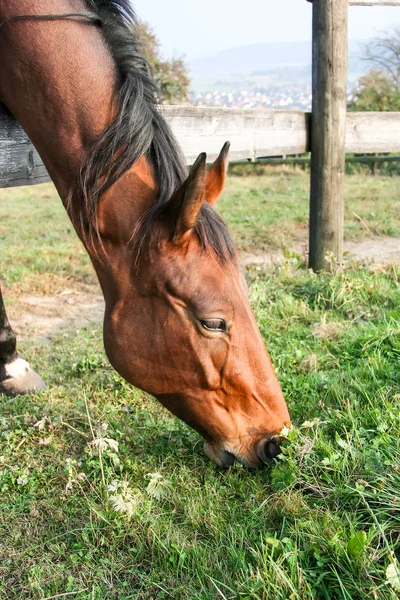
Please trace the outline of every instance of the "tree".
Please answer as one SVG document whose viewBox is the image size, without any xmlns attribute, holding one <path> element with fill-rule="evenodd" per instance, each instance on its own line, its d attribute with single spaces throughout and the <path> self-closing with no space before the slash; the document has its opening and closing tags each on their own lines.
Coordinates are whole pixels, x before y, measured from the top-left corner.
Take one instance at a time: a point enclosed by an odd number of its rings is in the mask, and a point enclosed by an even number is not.
<svg viewBox="0 0 400 600">
<path fill-rule="evenodd" d="M 182 58 L 174 58 L 170 60 L 163 60 L 161 56 L 160 47 L 160 43 L 156 36 L 148 24 L 144 22 L 139 22 L 134 29 L 134 34 L 139 42 L 142 54 L 146 59 L 150 65 L 152 73 L 160 91 L 161 96 L 160 101 L 167 104 L 180 103 L 186 101 L 189 89 L 190 81 L 187 68 Z"/>
<path fill-rule="evenodd" d="M 400 95 L 395 85 L 388 75 L 376 69 L 372 69 L 369 73 L 360 79 L 358 87 L 353 92 L 354 97 L 348 106 L 348 110 L 353 111 L 400 111 Z"/>
<path fill-rule="evenodd" d="M 400 111 L 400 27 L 395 27 L 381 36 L 375 38 L 366 46 L 364 59 L 373 66 L 369 73 L 360 79 L 358 87 L 353 92 L 354 98 L 349 105 L 349 110 L 358 111 Z"/>
<path fill-rule="evenodd" d="M 366 47 L 365 52 L 365 60 L 386 75 L 393 85 L 397 93 L 400 93 L 400 26 L 394 26 L 391 30 L 386 32 L 382 36 L 374 38 Z"/>
</svg>

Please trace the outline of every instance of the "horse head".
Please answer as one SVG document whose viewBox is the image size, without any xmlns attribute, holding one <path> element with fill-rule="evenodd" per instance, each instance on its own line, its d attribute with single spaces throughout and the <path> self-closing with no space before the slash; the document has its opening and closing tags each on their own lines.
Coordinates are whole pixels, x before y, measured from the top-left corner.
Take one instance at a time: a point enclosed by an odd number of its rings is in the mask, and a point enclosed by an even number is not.
<svg viewBox="0 0 400 600">
<path fill-rule="evenodd" d="M 228 151 L 227 143 L 216 162 L 207 170 L 205 153 L 199 156 L 186 179 L 153 217 L 139 255 L 129 261 L 129 268 L 117 299 L 107 303 L 104 331 L 105 347 L 111 363 L 122 376 L 136 386 L 152 394 L 173 413 L 200 433 L 205 439 L 205 453 L 220 466 L 232 464 L 235 458 L 248 467 L 258 467 L 274 458 L 278 452 L 278 434 L 290 421 L 285 401 L 247 297 L 247 285 L 238 267 L 236 253 L 230 245 L 227 231 L 212 207 L 223 189 Z M 213 245 L 210 237 L 220 235 L 221 239 Z M 117 271 L 121 275 L 120 263 Z"/>
</svg>

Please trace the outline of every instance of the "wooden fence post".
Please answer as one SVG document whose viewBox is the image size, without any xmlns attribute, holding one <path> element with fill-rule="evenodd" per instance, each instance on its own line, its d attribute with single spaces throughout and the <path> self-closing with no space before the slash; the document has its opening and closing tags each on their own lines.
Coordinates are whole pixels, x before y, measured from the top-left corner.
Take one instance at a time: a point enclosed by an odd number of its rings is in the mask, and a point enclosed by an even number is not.
<svg viewBox="0 0 400 600">
<path fill-rule="evenodd" d="M 347 81 L 348 29 L 347 23 L 348 11 L 348 0 L 313 0 L 313 63 L 311 143 L 310 239 L 309 265 L 314 271 L 334 269 L 342 260 L 343 246 L 344 182 Z"/>
</svg>

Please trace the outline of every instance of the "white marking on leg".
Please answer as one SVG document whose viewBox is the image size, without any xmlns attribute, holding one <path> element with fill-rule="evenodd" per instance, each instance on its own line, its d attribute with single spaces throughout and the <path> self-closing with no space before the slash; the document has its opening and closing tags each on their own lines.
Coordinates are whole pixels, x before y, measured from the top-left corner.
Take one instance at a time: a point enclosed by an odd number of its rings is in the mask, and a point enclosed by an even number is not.
<svg viewBox="0 0 400 600">
<path fill-rule="evenodd" d="M 27 372 L 31 370 L 28 362 L 21 358 L 18 358 L 12 362 L 5 365 L 5 370 L 7 378 L 8 377 L 17 379 L 24 376 Z"/>
</svg>

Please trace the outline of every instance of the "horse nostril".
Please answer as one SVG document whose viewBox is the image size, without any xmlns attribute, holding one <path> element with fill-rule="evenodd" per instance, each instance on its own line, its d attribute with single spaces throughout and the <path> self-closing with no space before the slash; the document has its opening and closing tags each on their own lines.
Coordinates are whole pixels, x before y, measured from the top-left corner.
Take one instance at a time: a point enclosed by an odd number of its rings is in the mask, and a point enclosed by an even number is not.
<svg viewBox="0 0 400 600">
<path fill-rule="evenodd" d="M 272 460 L 273 459 L 281 453 L 281 450 L 278 444 L 277 444 L 272 441 L 268 441 L 265 446 L 265 454 L 268 458 Z"/>
<path fill-rule="evenodd" d="M 259 446 L 259 458 L 265 463 L 270 463 L 279 455 L 281 451 L 278 440 L 274 441 L 270 439 Z"/>
</svg>

